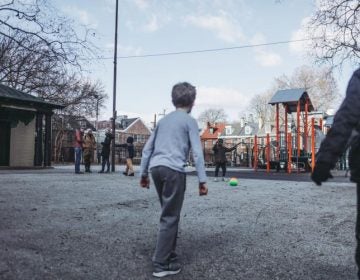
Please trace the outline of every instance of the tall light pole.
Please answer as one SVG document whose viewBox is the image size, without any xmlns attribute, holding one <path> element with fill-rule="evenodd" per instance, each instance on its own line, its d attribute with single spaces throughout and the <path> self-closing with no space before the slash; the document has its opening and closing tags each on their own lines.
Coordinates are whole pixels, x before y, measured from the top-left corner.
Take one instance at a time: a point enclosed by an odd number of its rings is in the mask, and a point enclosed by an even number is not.
<svg viewBox="0 0 360 280">
<path fill-rule="evenodd" d="M 96 99 L 96 120 L 95 124 L 96 134 L 96 158 L 98 161 L 99 164 L 99 149 L 100 151 L 99 138 L 98 124 L 99 108 L 99 102 L 100 96 L 96 94 L 94 94 L 94 96 Z"/>
<path fill-rule="evenodd" d="M 112 148 L 111 169 L 113 173 L 115 170 L 115 140 L 116 142 L 115 134 L 115 130 L 116 110 L 116 90 L 117 70 L 117 42 L 118 22 L 118 0 L 116 0 L 115 19 L 115 32 L 114 53 L 114 67 L 113 88 L 113 107 L 112 128 L 112 133 L 114 137 L 113 141 L 112 142 Z"/>
</svg>

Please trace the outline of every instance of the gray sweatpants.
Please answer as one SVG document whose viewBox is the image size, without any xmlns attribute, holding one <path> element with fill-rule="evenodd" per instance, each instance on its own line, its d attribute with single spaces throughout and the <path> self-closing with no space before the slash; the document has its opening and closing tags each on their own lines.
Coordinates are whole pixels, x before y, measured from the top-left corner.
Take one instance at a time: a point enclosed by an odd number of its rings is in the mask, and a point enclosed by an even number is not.
<svg viewBox="0 0 360 280">
<path fill-rule="evenodd" d="M 177 236 L 181 210 L 183 203 L 186 184 L 186 174 L 176 171 L 164 166 L 159 166 L 151 169 L 152 176 L 159 198 L 161 206 L 161 210 L 160 223 L 155 252 L 153 258 L 153 262 L 163 264 L 168 262 L 170 257 L 171 253 L 175 253 Z"/>
</svg>

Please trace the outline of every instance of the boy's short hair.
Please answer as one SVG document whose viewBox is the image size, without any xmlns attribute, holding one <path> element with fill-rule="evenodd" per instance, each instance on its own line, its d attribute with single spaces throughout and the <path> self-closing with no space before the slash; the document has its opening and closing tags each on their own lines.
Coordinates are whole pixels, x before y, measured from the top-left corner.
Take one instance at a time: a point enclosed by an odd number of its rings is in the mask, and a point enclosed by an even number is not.
<svg viewBox="0 0 360 280">
<path fill-rule="evenodd" d="M 175 107 L 187 107 L 191 105 L 192 105 L 195 100 L 196 96 L 196 88 L 189 83 L 187 82 L 183 82 L 177 84 L 173 86 L 172 91 L 172 102 Z"/>
</svg>

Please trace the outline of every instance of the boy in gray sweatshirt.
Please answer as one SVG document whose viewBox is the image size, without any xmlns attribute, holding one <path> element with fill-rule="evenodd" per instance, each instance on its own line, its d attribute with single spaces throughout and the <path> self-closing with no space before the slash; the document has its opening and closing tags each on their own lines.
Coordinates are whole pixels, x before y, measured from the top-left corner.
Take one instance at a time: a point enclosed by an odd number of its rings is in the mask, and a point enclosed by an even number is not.
<svg viewBox="0 0 360 280">
<path fill-rule="evenodd" d="M 177 256 L 175 252 L 177 235 L 181 209 L 183 204 L 186 182 L 185 166 L 191 148 L 199 180 L 199 195 L 206 195 L 208 191 L 206 184 L 206 176 L 198 126 L 196 120 L 189 115 L 194 104 L 196 93 L 196 88 L 189 83 L 185 82 L 174 85 L 172 92 L 172 101 L 176 109 L 159 121 L 157 126 L 147 142 L 143 150 L 140 171 L 141 178 L 140 185 L 145 188 L 149 187 L 148 169 L 151 173 L 161 206 L 160 224 L 155 252 L 153 258 L 154 269 L 153 276 L 159 277 L 180 273 L 181 267 L 177 260 Z"/>
</svg>

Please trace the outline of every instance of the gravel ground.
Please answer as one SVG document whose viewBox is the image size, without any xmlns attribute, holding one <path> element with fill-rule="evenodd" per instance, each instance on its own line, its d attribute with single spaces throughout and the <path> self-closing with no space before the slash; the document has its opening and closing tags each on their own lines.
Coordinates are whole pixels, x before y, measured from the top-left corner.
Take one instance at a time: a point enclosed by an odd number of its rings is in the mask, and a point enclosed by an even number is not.
<svg viewBox="0 0 360 280">
<path fill-rule="evenodd" d="M 178 244 L 178 253 L 183 266 L 182 273 L 166 279 L 316 279 L 347 280 L 356 279 L 356 269 L 353 257 L 355 245 L 354 231 L 356 206 L 355 185 L 350 183 L 328 183 L 320 187 L 308 182 L 239 179 L 239 185 L 233 188 L 223 182 L 212 182 L 209 177 L 209 196 L 198 197 L 197 177 L 188 176 L 185 201 L 181 217 Z M 52 170 L 14 171 L 0 171 L 0 279 L 152 279 L 151 258 L 155 244 L 160 208 L 153 185 L 149 190 L 138 188 L 139 177 L 123 177 L 120 173 L 75 175 L 72 169 L 59 167 Z"/>
</svg>

